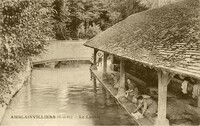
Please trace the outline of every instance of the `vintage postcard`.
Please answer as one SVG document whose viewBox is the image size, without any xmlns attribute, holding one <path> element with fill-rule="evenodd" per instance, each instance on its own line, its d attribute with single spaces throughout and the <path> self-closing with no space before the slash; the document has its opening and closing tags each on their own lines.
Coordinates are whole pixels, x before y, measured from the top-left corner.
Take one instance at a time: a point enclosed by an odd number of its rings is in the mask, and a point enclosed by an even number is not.
<svg viewBox="0 0 200 126">
<path fill-rule="evenodd" d="M 200 0 L 0 0 L 0 126 L 200 126 Z"/>
</svg>

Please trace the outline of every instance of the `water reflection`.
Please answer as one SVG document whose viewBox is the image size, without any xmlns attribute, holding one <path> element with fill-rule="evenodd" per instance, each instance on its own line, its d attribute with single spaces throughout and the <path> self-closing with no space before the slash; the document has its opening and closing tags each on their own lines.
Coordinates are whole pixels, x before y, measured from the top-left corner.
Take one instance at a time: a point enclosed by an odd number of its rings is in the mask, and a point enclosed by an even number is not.
<svg viewBox="0 0 200 126">
<path fill-rule="evenodd" d="M 92 81 L 90 81 L 89 70 L 89 65 L 83 64 L 78 66 L 68 67 L 63 67 L 59 69 L 37 69 L 33 70 L 32 74 L 32 78 L 30 83 L 26 83 L 25 85 L 12 101 L 9 107 L 6 112 L 5 116 L 2 122 L 2 126 L 61 126 L 78 126 L 109 125 L 134 125 L 134 122 L 120 106 L 115 103 L 114 99 L 109 97 L 102 88 L 98 85 L 97 91 L 95 94 L 93 87 Z"/>
</svg>

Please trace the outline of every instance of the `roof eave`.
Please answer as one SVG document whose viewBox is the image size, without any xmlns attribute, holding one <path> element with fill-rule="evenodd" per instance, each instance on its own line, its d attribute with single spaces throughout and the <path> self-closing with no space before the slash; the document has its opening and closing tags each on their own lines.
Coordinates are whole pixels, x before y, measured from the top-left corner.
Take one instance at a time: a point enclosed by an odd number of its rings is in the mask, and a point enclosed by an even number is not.
<svg viewBox="0 0 200 126">
<path fill-rule="evenodd" d="M 83 45 L 91 48 L 101 50 L 99 51 L 105 52 L 110 54 L 115 55 L 119 57 L 127 59 L 140 63 L 144 64 L 144 65 L 149 67 L 151 68 L 158 69 L 170 72 L 170 73 L 177 74 L 184 76 L 187 76 L 200 80 L 200 75 L 198 74 L 193 73 L 186 71 L 173 68 L 171 68 L 159 65 L 160 66 L 157 66 L 147 62 L 136 60 L 138 59 L 134 59 L 122 56 L 109 52 L 99 49 L 89 45 L 86 43 L 83 44 Z"/>
</svg>

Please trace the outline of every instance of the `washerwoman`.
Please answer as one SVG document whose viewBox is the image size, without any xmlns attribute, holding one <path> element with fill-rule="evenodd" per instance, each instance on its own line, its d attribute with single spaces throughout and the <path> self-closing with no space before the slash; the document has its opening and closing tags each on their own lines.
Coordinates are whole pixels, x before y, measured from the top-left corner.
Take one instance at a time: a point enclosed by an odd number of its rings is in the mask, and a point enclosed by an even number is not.
<svg viewBox="0 0 200 126">
<path fill-rule="evenodd" d="M 149 98 L 145 98 L 142 96 L 138 96 L 137 99 L 138 105 L 136 109 L 133 113 L 135 113 L 139 111 L 141 108 L 142 112 L 142 116 L 146 115 L 147 116 L 153 117 L 156 116 L 157 110 L 158 107 L 156 102 L 150 97 Z"/>
<path fill-rule="evenodd" d="M 139 96 L 139 91 L 135 83 L 131 82 L 131 80 L 129 79 L 127 79 L 128 88 L 129 88 L 126 92 L 126 97 L 125 95 L 126 98 L 134 103 L 136 103 L 137 99 L 138 94 Z"/>
</svg>

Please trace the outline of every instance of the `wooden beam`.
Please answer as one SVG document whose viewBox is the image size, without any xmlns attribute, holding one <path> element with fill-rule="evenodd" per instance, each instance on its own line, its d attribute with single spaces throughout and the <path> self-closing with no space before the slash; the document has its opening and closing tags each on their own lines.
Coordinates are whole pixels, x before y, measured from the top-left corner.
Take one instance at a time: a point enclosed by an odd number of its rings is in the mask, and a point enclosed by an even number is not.
<svg viewBox="0 0 200 126">
<path fill-rule="evenodd" d="M 119 85 L 117 97 L 124 96 L 125 96 L 125 61 L 122 59 L 120 59 L 120 84 Z"/>
<path fill-rule="evenodd" d="M 103 73 L 107 73 L 107 61 L 108 53 L 104 52 L 103 59 Z"/>
<path fill-rule="evenodd" d="M 158 116 L 156 120 L 156 126 L 169 126 L 169 122 L 167 118 L 166 119 L 167 109 L 167 87 L 169 83 L 173 77 L 173 76 L 170 75 L 170 73 L 164 72 L 160 70 L 158 72 Z"/>
</svg>

